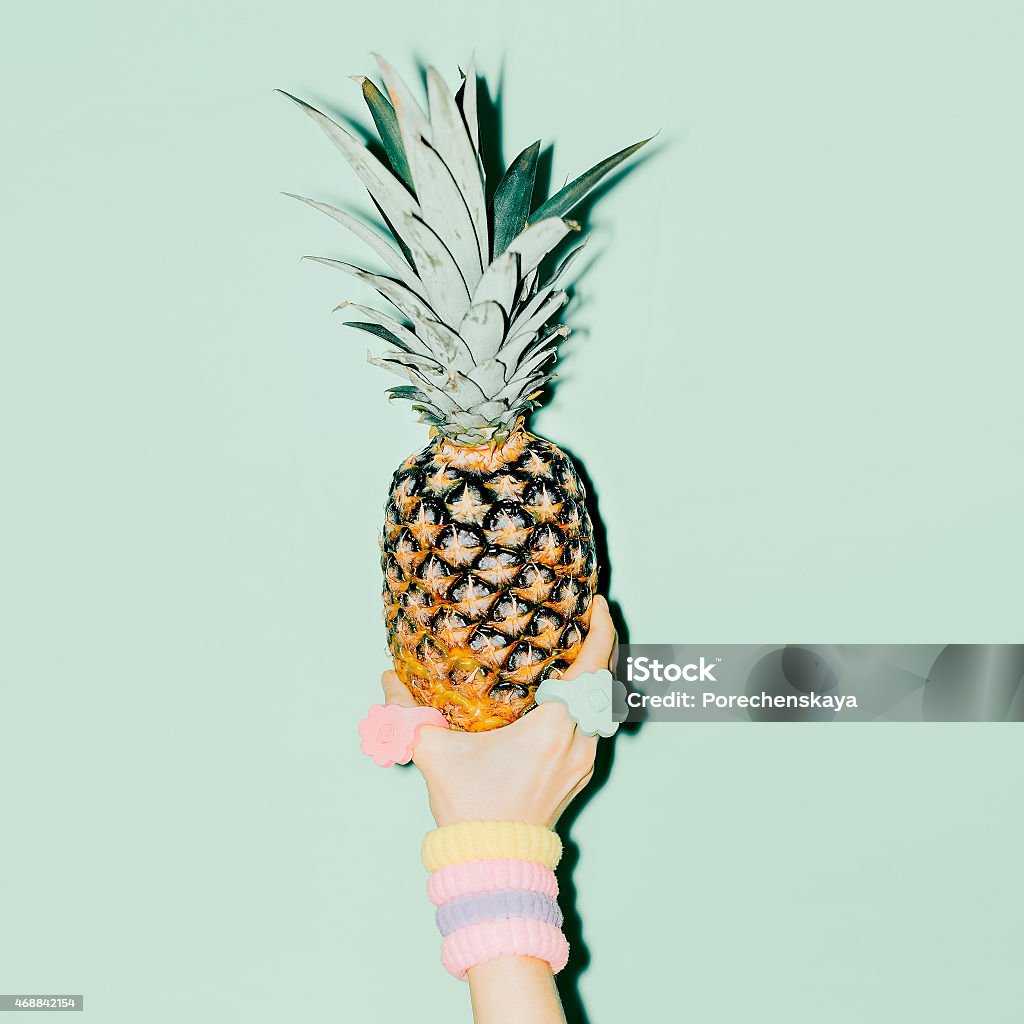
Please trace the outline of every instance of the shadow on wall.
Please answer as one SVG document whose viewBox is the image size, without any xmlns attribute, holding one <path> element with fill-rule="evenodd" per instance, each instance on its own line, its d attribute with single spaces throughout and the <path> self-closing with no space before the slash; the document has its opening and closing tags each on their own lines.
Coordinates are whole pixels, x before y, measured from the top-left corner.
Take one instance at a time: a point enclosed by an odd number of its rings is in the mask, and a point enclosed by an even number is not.
<svg viewBox="0 0 1024 1024">
<path fill-rule="evenodd" d="M 577 892 L 573 876 L 580 857 L 579 845 L 571 838 L 572 827 L 593 798 L 610 777 L 616 745 L 625 736 L 635 736 L 642 726 L 642 722 L 622 724 L 613 738 L 599 739 L 593 777 L 588 786 L 564 813 L 557 826 L 565 848 L 558 872 L 560 891 L 559 902 L 565 918 L 563 928 L 570 945 L 569 962 L 556 980 L 568 1024 L 590 1024 L 580 993 L 580 980 L 590 961 L 590 955 L 584 940 L 583 922 L 576 906 Z M 610 590 L 612 568 L 608 553 L 607 532 L 598 512 L 598 495 L 592 481 L 572 451 L 562 448 L 573 461 L 586 489 L 586 506 L 592 522 L 600 572 L 598 591 L 607 597 Z M 629 630 L 620 605 L 610 601 L 609 605 L 620 645 L 629 644 Z"/>
</svg>

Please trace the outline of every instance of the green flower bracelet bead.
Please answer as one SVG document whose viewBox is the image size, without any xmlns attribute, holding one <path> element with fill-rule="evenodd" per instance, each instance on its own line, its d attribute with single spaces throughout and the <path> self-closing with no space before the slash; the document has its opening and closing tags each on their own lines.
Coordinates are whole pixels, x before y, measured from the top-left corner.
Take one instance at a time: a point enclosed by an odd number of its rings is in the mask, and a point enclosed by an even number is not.
<svg viewBox="0 0 1024 1024">
<path fill-rule="evenodd" d="M 535 700 L 537 704 L 556 701 L 564 704 L 570 717 L 576 721 L 580 730 L 587 736 L 599 735 L 606 738 L 614 735 L 620 724 L 612 719 L 615 693 L 624 703 L 626 692 L 624 684 L 614 678 L 609 670 L 603 669 L 595 672 L 585 672 L 570 680 L 554 679 L 545 679 L 536 690 Z"/>
</svg>

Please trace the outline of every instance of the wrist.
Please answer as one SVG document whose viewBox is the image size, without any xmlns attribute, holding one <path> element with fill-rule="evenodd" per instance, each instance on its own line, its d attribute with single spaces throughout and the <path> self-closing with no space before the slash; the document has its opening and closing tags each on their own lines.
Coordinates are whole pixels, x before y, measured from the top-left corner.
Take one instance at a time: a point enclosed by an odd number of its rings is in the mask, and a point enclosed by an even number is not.
<svg viewBox="0 0 1024 1024">
<path fill-rule="evenodd" d="M 545 961 L 536 957 L 524 955 L 516 955 L 489 960 L 468 969 L 467 979 L 471 985 L 507 984 L 506 991 L 511 990 L 513 981 L 518 982 L 528 978 L 548 980 L 553 978 L 552 966 Z"/>
</svg>

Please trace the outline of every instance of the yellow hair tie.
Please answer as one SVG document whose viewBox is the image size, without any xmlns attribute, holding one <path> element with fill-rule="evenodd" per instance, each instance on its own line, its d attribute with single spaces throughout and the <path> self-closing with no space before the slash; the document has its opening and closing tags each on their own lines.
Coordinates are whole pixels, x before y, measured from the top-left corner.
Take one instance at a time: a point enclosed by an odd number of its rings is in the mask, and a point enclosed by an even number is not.
<svg viewBox="0 0 1024 1024">
<path fill-rule="evenodd" d="M 483 859 L 503 859 L 532 861 L 554 869 L 562 854 L 562 843 L 556 833 L 543 826 L 511 821 L 479 821 L 461 822 L 436 829 L 425 836 L 422 849 L 423 865 L 431 872 L 450 864 Z"/>
</svg>

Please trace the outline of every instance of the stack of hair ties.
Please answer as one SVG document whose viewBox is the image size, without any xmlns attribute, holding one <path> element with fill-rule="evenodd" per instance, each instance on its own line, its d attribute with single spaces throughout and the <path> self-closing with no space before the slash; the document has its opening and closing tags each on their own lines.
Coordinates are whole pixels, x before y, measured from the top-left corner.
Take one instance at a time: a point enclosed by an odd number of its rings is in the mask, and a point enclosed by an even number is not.
<svg viewBox="0 0 1024 1024">
<path fill-rule="evenodd" d="M 547 961 L 555 974 L 567 965 L 569 945 L 561 929 L 563 918 L 557 903 L 558 887 L 553 870 L 562 854 L 562 844 L 556 833 L 543 826 L 511 821 L 467 821 L 439 828 L 427 834 L 422 847 L 423 864 L 430 873 L 427 891 L 436 908 L 436 922 L 443 939 L 442 963 L 453 976 L 465 981 L 470 968 L 501 957 L 528 956 Z"/>
</svg>

